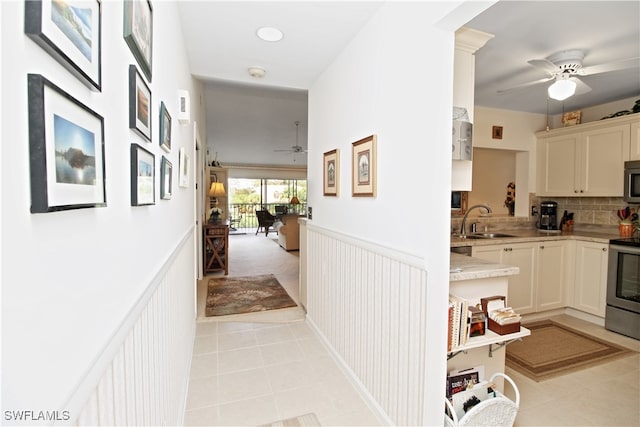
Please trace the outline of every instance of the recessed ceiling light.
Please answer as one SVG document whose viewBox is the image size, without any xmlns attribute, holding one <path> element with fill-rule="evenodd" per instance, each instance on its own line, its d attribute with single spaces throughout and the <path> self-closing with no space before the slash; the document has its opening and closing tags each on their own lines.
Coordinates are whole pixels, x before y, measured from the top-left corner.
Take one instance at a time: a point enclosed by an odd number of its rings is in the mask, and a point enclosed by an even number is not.
<svg viewBox="0 0 640 427">
<path fill-rule="evenodd" d="M 279 29 L 272 27 L 262 27 L 258 29 L 256 33 L 259 38 L 265 41 L 271 42 L 275 42 L 280 41 L 283 37 L 283 33 Z"/>
<path fill-rule="evenodd" d="M 262 78 L 266 74 L 266 70 L 264 68 L 257 66 L 253 66 L 248 69 L 249 74 L 253 77 L 258 78 Z"/>
</svg>

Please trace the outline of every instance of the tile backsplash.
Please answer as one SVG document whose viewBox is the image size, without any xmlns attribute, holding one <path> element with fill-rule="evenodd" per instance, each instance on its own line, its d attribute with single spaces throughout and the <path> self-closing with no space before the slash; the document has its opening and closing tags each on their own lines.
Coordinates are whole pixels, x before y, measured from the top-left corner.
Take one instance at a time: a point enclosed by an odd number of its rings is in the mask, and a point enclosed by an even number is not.
<svg viewBox="0 0 640 427">
<path fill-rule="evenodd" d="M 618 230 L 619 219 L 616 214 L 617 210 L 628 206 L 633 210 L 639 210 L 639 205 L 630 205 L 624 201 L 622 197 L 541 197 L 531 194 L 529 198 L 529 214 L 532 206 L 536 206 L 538 214 L 540 210 L 540 205 L 542 201 L 552 200 L 558 202 L 558 226 L 565 210 L 574 213 L 575 228 L 607 232 Z M 499 230 L 529 228 L 534 228 L 539 216 L 519 217 L 510 217 L 502 215 L 487 217 L 472 216 L 468 219 L 467 232 L 472 222 L 477 223 L 478 231 L 483 231 L 485 226 L 491 230 Z M 460 229 L 461 216 L 452 216 L 451 221 L 452 232 Z"/>
</svg>

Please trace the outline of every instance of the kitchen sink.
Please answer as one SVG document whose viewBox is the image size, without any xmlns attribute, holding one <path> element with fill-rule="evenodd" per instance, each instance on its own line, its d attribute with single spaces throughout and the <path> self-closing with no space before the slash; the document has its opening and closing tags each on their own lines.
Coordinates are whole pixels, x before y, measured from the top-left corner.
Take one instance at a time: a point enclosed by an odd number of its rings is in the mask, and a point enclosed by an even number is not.
<svg viewBox="0 0 640 427">
<path fill-rule="evenodd" d="M 468 234 L 466 237 L 468 239 L 487 239 L 502 238 L 515 237 L 515 236 L 507 234 L 499 233 L 476 233 L 472 234 Z"/>
</svg>

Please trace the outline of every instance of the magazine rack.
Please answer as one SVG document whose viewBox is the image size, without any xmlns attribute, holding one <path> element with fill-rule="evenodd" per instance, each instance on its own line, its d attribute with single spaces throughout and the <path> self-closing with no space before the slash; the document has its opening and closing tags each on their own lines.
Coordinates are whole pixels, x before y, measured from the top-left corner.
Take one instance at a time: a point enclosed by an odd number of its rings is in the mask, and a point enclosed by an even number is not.
<svg viewBox="0 0 640 427">
<path fill-rule="evenodd" d="M 445 402 L 453 418 L 446 415 L 444 425 L 448 427 L 467 426 L 513 426 L 518 411 L 520 397 L 518 389 L 512 379 L 506 375 L 501 373 L 495 373 L 489 380 L 490 383 L 498 376 L 502 377 L 510 383 L 515 392 L 515 402 L 507 398 L 500 392 L 496 391 L 496 396 L 485 400 L 481 402 L 472 408 L 462 417 L 458 419 L 450 401 L 445 398 Z"/>
</svg>

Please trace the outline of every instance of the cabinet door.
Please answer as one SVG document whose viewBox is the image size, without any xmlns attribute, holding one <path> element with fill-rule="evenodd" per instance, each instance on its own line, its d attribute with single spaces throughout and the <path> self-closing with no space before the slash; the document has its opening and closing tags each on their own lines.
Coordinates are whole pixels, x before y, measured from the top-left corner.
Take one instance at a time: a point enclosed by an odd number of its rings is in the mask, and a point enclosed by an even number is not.
<svg viewBox="0 0 640 427">
<path fill-rule="evenodd" d="M 496 263 L 503 263 L 502 261 L 503 247 L 500 245 L 489 245 L 485 246 L 472 246 L 472 257 L 474 257 Z"/>
<path fill-rule="evenodd" d="M 579 166 L 581 179 L 577 190 L 582 196 L 623 197 L 623 182 L 622 175 L 624 168 L 624 162 L 629 159 L 630 124 L 624 124 L 603 129 L 588 131 L 583 133 L 579 152 L 580 156 Z"/>
<path fill-rule="evenodd" d="M 504 256 L 502 262 L 503 264 L 515 266 L 519 267 L 519 275 L 509 277 L 509 285 L 507 299 L 507 304 L 515 310 L 518 314 L 523 314 L 535 312 L 535 301 L 536 263 L 537 243 L 521 243 L 517 244 L 506 245 L 503 249 Z"/>
<path fill-rule="evenodd" d="M 608 259 L 608 245 L 591 242 L 586 242 L 578 241 L 576 244 L 576 262 L 575 279 L 574 300 L 573 307 L 580 310 L 602 317 L 605 315 L 606 301 L 606 286 Z"/>
<path fill-rule="evenodd" d="M 537 191 L 539 195 L 546 196 L 573 196 L 577 190 L 576 182 L 579 178 L 579 170 L 576 163 L 577 159 L 577 153 L 579 142 L 579 134 L 544 138 L 538 141 L 537 162 Z"/>
<path fill-rule="evenodd" d="M 569 253 L 567 242 L 561 241 L 546 241 L 539 244 L 537 263 L 536 312 L 560 308 L 565 307 L 564 287 L 570 278 L 569 271 L 572 267 L 570 261 L 572 258 Z"/>
<path fill-rule="evenodd" d="M 640 122 L 635 122 L 631 124 L 630 133 L 630 156 L 629 160 L 640 160 Z"/>
</svg>

